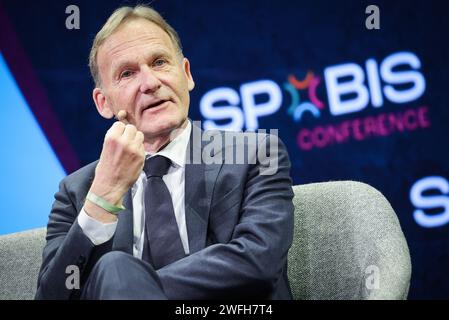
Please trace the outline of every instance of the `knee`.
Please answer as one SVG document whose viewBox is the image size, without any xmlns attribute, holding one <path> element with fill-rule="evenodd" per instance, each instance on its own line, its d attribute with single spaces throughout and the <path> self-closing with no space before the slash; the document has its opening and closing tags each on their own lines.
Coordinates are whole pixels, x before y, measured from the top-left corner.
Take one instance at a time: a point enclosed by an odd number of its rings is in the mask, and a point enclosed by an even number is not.
<svg viewBox="0 0 449 320">
<path fill-rule="evenodd" d="M 159 299 L 164 299 L 163 290 L 156 272 L 152 269 L 150 265 L 131 255 L 120 251 L 112 251 L 105 254 L 98 260 L 88 278 L 83 295 L 85 299 L 136 299 L 157 297 Z"/>
<path fill-rule="evenodd" d="M 106 253 L 100 257 L 96 264 L 97 265 L 104 265 L 109 266 L 117 264 L 121 264 L 123 261 L 135 259 L 133 256 L 127 253 L 120 251 L 111 251 L 107 253 Z"/>
<path fill-rule="evenodd" d="M 158 278 L 157 274 L 151 265 L 144 262 L 130 254 L 120 251 L 111 251 L 101 256 L 94 266 L 93 273 L 103 275 L 107 274 L 116 277 L 121 277 L 132 278 L 134 274 L 138 275 L 139 274 L 145 273 L 149 275 L 154 278 Z"/>
<path fill-rule="evenodd" d="M 95 264 L 91 272 L 91 273 L 104 276 L 106 274 L 116 273 L 120 273 L 124 271 L 129 268 L 129 266 L 133 264 L 133 259 L 136 259 L 131 255 L 121 251 L 111 251 L 101 256 Z"/>
</svg>

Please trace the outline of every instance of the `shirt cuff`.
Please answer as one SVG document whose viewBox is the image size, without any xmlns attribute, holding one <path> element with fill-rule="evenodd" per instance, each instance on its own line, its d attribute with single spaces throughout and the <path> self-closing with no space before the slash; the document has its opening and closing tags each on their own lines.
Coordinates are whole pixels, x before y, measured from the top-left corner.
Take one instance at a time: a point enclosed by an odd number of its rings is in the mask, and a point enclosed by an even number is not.
<svg viewBox="0 0 449 320">
<path fill-rule="evenodd" d="M 115 232 L 117 225 L 117 221 L 110 223 L 103 223 L 94 219 L 87 214 L 83 207 L 78 216 L 78 223 L 84 233 L 90 240 L 94 245 L 98 245 L 102 244 L 106 242 L 112 238 Z"/>
</svg>

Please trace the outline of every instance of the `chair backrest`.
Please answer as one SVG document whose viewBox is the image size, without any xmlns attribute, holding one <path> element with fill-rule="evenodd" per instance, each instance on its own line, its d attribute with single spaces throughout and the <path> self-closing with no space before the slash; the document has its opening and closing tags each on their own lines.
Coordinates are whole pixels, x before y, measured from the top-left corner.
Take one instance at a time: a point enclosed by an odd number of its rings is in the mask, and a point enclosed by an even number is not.
<svg viewBox="0 0 449 320">
<path fill-rule="evenodd" d="M 295 299 L 402 299 L 407 297 L 411 272 L 411 267 L 408 247 L 396 216 L 388 201 L 375 189 L 365 184 L 345 181 L 309 184 L 294 187 L 295 221 L 295 234 L 294 241 L 289 253 L 289 278 Z M 45 227 L 8 235 L 0 236 L 0 299 L 33 299 L 36 289 L 38 271 L 40 267 L 43 247 L 45 243 Z"/>
<path fill-rule="evenodd" d="M 348 181 L 339 181 L 294 186 L 295 224 L 294 242 L 289 252 L 288 272 L 293 294 L 295 299 L 407 299 L 411 274 L 411 265 L 408 247 L 397 217 L 390 204 L 381 193 L 372 187 L 363 183 Z"/>
</svg>

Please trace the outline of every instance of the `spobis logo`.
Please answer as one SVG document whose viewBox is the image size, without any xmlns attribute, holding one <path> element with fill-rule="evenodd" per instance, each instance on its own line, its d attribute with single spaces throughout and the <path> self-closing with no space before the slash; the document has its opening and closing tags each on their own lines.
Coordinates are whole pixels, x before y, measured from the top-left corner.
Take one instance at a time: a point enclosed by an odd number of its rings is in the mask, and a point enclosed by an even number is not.
<svg viewBox="0 0 449 320">
<path fill-rule="evenodd" d="M 420 71 L 421 63 L 417 56 L 410 52 L 397 52 L 388 56 L 379 63 L 374 59 L 368 59 L 363 67 L 355 63 L 340 64 L 327 67 L 323 70 L 324 80 L 310 69 L 303 80 L 299 80 L 293 75 L 288 75 L 288 81 L 281 86 L 273 80 L 265 79 L 242 84 L 239 91 L 226 87 L 215 88 L 205 93 L 200 102 L 200 111 L 205 120 L 203 129 L 243 130 L 245 128 L 251 131 L 257 130 L 259 126 L 258 118 L 271 115 L 283 109 L 299 125 L 304 117 L 320 118 L 325 114 L 329 117 L 357 114 L 370 107 L 381 108 L 387 101 L 394 104 L 402 104 L 416 101 L 424 94 L 426 87 L 425 78 Z M 376 116 L 355 117 L 335 124 L 321 125 L 311 128 L 300 128 L 296 138 L 298 146 L 302 151 L 325 147 L 337 143 L 343 143 L 352 140 L 362 140 L 377 136 L 387 136 L 397 132 L 410 131 L 430 126 L 427 106 L 419 106 L 415 108 L 402 108 L 393 112 L 377 114 Z M 327 100 L 318 96 L 317 90 L 321 83 L 325 85 Z M 257 102 L 256 96 L 265 95 L 264 102 Z M 225 125 L 216 123 L 217 120 L 231 120 Z M 290 105 L 282 108 L 284 101 L 291 101 Z M 303 100 L 303 96 L 309 98 Z"/>
<path fill-rule="evenodd" d="M 439 176 L 429 176 L 420 179 L 413 184 L 410 191 L 410 200 L 415 208 L 413 216 L 417 224 L 423 227 L 428 228 L 438 227 L 447 224 L 449 221 L 449 181 L 443 177 Z"/>
<path fill-rule="evenodd" d="M 382 107 L 384 103 L 383 94 L 387 100 L 393 103 L 406 103 L 416 100 L 423 95 L 425 88 L 425 80 L 422 74 L 416 70 L 420 69 L 421 64 L 417 56 L 412 53 L 406 52 L 399 52 L 391 55 L 384 59 L 379 67 L 377 63 L 374 59 L 368 59 L 365 64 L 366 68 L 366 78 L 369 85 L 365 86 L 365 74 L 363 68 L 354 63 L 350 63 L 327 67 L 324 72 L 329 103 L 329 107 L 331 114 L 335 116 L 343 114 L 357 112 L 365 108 L 370 104 L 376 108 Z M 401 71 L 395 71 L 393 69 L 402 65 L 408 66 L 413 70 Z M 403 85 L 410 84 L 410 88 L 401 90 L 395 89 L 394 85 Z M 355 94 L 356 98 L 345 100 L 341 98 L 346 94 Z M 351 77 L 351 81 L 340 82 L 339 80 L 347 77 Z M 386 84 L 382 89 L 381 78 Z"/>
</svg>

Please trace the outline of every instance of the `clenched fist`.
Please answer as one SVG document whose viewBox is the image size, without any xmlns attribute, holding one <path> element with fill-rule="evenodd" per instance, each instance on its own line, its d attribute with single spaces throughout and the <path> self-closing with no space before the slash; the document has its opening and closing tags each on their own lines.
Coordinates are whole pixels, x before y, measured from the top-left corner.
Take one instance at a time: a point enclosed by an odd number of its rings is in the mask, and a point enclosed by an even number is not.
<svg viewBox="0 0 449 320">
<path fill-rule="evenodd" d="M 122 203 L 123 197 L 130 187 L 134 184 L 143 168 L 145 159 L 144 140 L 144 136 L 142 132 L 138 131 L 134 125 L 126 124 L 117 120 L 107 132 L 105 136 L 102 152 L 95 172 L 95 176 L 90 191 L 103 198 L 112 204 L 118 205 Z M 87 214 L 101 221 L 107 222 L 113 221 L 117 218 L 86 200 L 85 209 Z"/>
</svg>

